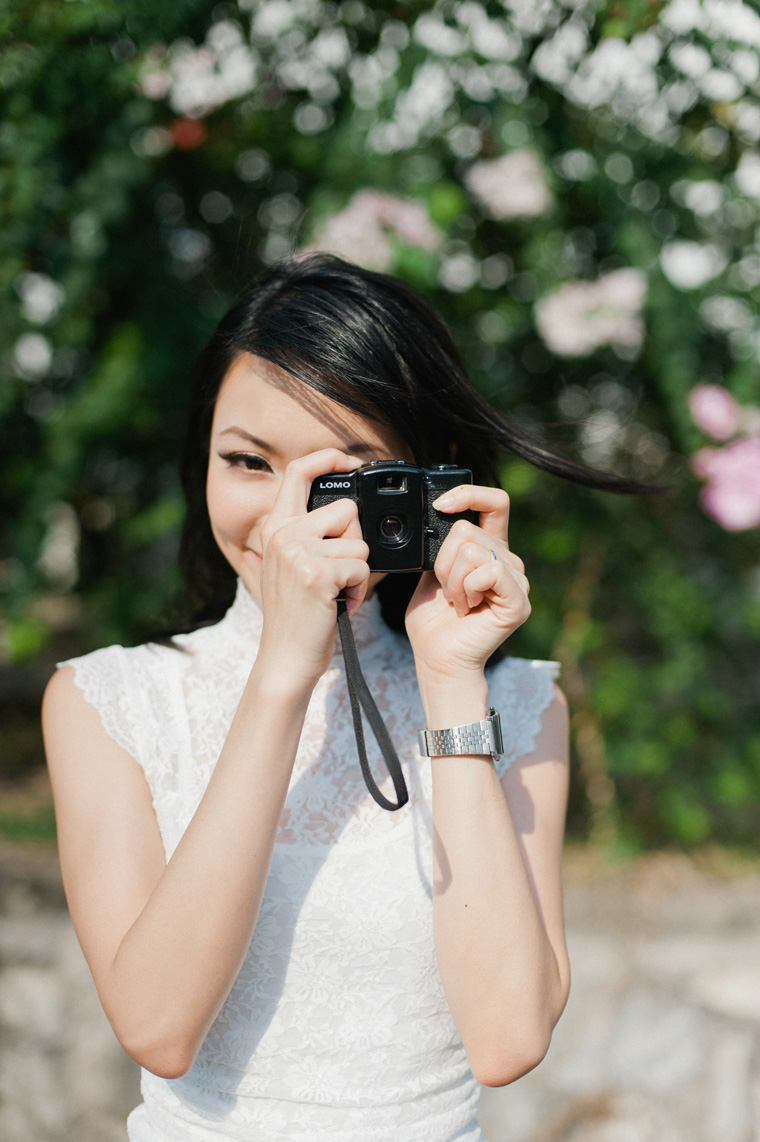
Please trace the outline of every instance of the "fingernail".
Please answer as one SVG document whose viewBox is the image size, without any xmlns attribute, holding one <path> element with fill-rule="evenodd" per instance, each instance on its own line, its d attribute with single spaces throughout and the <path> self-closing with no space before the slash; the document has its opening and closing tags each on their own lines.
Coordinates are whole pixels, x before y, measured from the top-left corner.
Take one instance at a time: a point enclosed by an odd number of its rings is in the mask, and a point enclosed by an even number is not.
<svg viewBox="0 0 760 1142">
<path fill-rule="evenodd" d="M 432 502 L 432 507 L 437 510 L 440 509 L 446 509 L 454 505 L 454 496 L 450 493 L 445 493 Z"/>
</svg>

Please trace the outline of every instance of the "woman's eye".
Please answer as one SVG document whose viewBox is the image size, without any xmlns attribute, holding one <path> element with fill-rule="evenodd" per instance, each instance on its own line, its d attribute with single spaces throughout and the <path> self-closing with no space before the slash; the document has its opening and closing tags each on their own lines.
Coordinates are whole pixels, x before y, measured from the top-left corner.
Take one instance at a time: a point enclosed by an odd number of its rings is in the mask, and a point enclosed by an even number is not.
<svg viewBox="0 0 760 1142">
<path fill-rule="evenodd" d="M 225 460 L 229 466 L 241 468 L 247 471 L 271 471 L 270 465 L 261 457 L 255 454 L 243 452 L 233 452 L 221 454 L 221 458 Z"/>
</svg>

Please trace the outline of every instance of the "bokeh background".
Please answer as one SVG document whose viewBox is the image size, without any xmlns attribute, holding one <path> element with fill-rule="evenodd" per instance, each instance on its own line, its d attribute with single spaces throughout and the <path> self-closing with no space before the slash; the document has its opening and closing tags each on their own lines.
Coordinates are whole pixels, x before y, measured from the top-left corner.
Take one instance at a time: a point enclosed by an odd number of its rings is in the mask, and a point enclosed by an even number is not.
<svg viewBox="0 0 760 1142">
<path fill-rule="evenodd" d="M 315 246 L 399 275 L 425 292 L 451 325 L 478 387 L 537 437 L 590 463 L 671 489 L 664 496 L 628 498 L 579 489 L 506 457 L 502 480 L 513 499 L 512 544 L 526 560 L 533 586 L 534 616 L 513 641 L 514 654 L 560 659 L 573 712 L 574 756 L 570 832 L 627 853 L 660 845 L 754 844 L 760 822 L 760 741 L 757 638 L 760 633 L 760 415 L 758 397 L 760 254 L 760 14 L 742 0 L 445 0 L 419 3 L 304 0 L 172 0 L 12 0 L 0 8 L 0 510 L 2 832 L 8 837 L 52 835 L 37 725 L 39 695 L 56 659 L 114 641 L 130 643 L 172 620 L 180 587 L 174 563 L 182 508 L 176 473 L 188 379 L 196 352 L 238 291 L 264 267 L 295 250 Z"/>
<path fill-rule="evenodd" d="M 559 659 L 572 710 L 573 764 L 565 895 L 574 989 L 545 1063 L 512 1087 L 485 1093 L 481 1120 L 490 1142 L 760 1142 L 760 951 L 758 637 L 760 633 L 760 154 L 760 16 L 755 0 L 343 0 L 5 0 L 0 5 L 0 878 L 0 1135 L 9 1142 L 123 1142 L 125 1113 L 138 1101 L 137 1074 L 109 1031 L 64 908 L 39 728 L 39 696 L 57 660 L 115 641 L 131 643 L 171 622 L 181 604 L 175 561 L 182 508 L 176 472 L 189 376 L 198 350 L 235 295 L 265 267 L 297 250 L 318 247 L 405 278 L 426 293 L 450 323 L 478 387 L 536 437 L 589 463 L 670 490 L 636 499 L 582 490 L 505 456 L 502 479 L 513 500 L 511 536 L 532 577 L 533 618 L 510 642 L 514 654 Z"/>
</svg>

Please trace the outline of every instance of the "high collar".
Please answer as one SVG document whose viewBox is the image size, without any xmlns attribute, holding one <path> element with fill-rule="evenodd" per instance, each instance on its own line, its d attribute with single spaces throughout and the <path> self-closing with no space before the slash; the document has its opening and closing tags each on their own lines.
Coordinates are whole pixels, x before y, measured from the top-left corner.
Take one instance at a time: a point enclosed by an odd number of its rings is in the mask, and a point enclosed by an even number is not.
<svg viewBox="0 0 760 1142">
<path fill-rule="evenodd" d="M 258 601 L 246 588 L 242 579 L 238 578 L 235 598 L 224 619 L 225 624 L 246 641 L 257 645 L 260 640 L 264 619 L 262 607 Z M 362 606 L 351 616 L 351 626 L 357 648 L 369 648 L 378 642 L 388 630 L 382 617 L 379 599 L 376 594 L 362 604 Z M 334 654 L 337 658 L 342 656 L 340 638 L 336 636 Z"/>
</svg>

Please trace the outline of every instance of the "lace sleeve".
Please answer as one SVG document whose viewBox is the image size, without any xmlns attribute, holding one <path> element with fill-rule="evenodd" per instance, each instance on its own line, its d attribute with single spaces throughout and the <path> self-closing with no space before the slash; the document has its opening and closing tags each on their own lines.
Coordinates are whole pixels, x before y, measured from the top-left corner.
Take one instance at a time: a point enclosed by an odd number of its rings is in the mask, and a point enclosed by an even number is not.
<svg viewBox="0 0 760 1142">
<path fill-rule="evenodd" d="M 489 691 L 489 703 L 500 712 L 505 753 L 495 764 L 500 778 L 513 762 L 531 752 L 540 728 L 542 715 L 554 697 L 554 682 L 559 672 L 559 664 L 555 662 L 507 658 L 497 664 L 488 675 Z"/>
<path fill-rule="evenodd" d="M 143 766 L 145 756 L 142 739 L 146 720 L 142 715 L 142 697 L 125 649 L 118 644 L 57 664 L 59 668 L 68 665 L 73 666 L 75 683 L 82 692 L 86 701 L 97 710 L 102 726 L 111 738 Z"/>
</svg>

